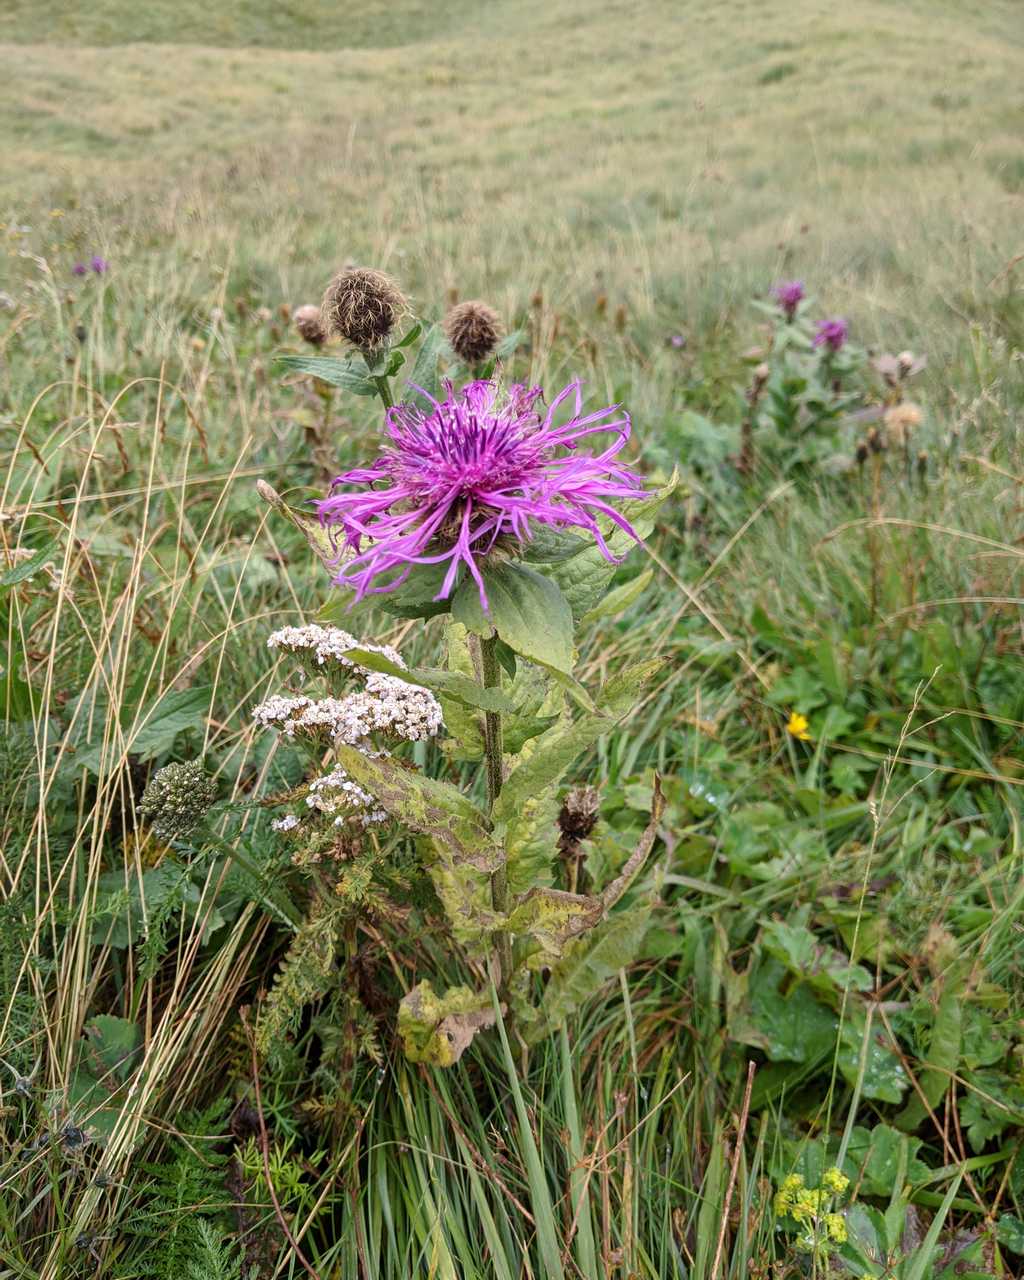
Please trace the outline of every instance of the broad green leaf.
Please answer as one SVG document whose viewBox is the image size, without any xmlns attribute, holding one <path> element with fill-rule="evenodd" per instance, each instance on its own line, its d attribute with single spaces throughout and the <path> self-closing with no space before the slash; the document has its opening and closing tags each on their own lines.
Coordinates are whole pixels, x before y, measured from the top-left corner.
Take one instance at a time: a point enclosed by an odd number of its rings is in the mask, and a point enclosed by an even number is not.
<svg viewBox="0 0 1024 1280">
<path fill-rule="evenodd" d="M 185 690 L 168 689 L 144 710 L 132 714 L 130 706 L 121 708 L 125 721 L 110 732 L 107 722 L 99 718 L 94 722 L 91 743 L 79 749 L 75 757 L 76 764 L 98 774 L 105 762 L 108 768 L 130 753 L 145 761 L 170 750 L 178 734 L 189 729 L 202 731 L 209 710 L 211 693 L 209 687 Z"/>
<path fill-rule="evenodd" d="M 508 926 L 513 935 L 527 935 L 536 946 L 526 954 L 526 962 L 529 968 L 537 970 L 550 967 L 562 956 L 569 941 L 594 927 L 603 915 L 604 905 L 601 898 L 574 894 L 550 888 L 534 888 L 528 892 L 510 914 Z"/>
<path fill-rule="evenodd" d="M 305 537 L 310 547 L 326 568 L 334 574 L 346 557 L 345 549 L 335 546 L 329 530 L 323 526 L 315 515 L 290 507 L 266 481 L 258 480 L 256 486 L 258 494 L 280 514 L 290 521 Z"/>
<path fill-rule="evenodd" d="M 450 612 L 451 598 L 440 600 L 435 599 L 442 586 L 447 569 L 445 564 L 415 565 L 408 578 L 399 586 L 375 596 L 375 600 L 385 612 L 404 619 L 427 618 Z"/>
<path fill-rule="evenodd" d="M 475 634 L 488 636 L 495 632 L 515 652 L 528 659 L 567 675 L 571 674 L 573 663 L 573 631 L 571 610 L 557 585 L 550 579 L 521 564 L 506 563 L 485 569 L 483 574 L 490 612 L 484 614 L 477 585 L 470 576 L 456 590 L 452 604 L 453 616 Z"/>
<path fill-rule="evenodd" d="M 557 583 L 571 606 L 573 619 L 577 622 L 600 603 L 617 568 L 617 563 L 608 560 L 596 544 L 590 543 L 585 550 L 570 558 L 544 566 L 544 573 Z M 653 531 L 658 511 L 678 485 L 678 475 L 674 474 L 667 484 L 640 497 L 616 505 L 616 509 L 628 520 L 640 539 L 646 538 Z M 604 516 L 600 521 L 608 548 L 616 558 L 625 557 L 637 544 L 624 530 Z"/>
<path fill-rule="evenodd" d="M 97 1015 L 91 1019 L 85 1028 L 88 1045 L 86 1059 L 89 1072 L 96 1079 L 111 1087 L 114 1081 L 124 1082 L 130 1075 L 142 1052 L 143 1037 L 141 1029 L 131 1020 L 109 1015 Z"/>
<path fill-rule="evenodd" d="M 655 657 L 632 665 L 621 672 L 609 678 L 598 694 L 597 703 L 599 709 L 617 719 L 625 715 L 635 706 L 642 692 L 647 691 L 655 677 L 666 664 L 667 658 Z"/>
<path fill-rule="evenodd" d="M 478 1032 L 495 1024 L 495 1014 L 489 994 L 478 995 L 466 986 L 452 987 L 440 998 L 434 991 L 429 981 L 422 981 L 403 998 L 399 1007 L 398 1028 L 406 1055 L 410 1061 L 447 1068 L 458 1061 Z"/>
<path fill-rule="evenodd" d="M 650 921 L 651 904 L 643 903 L 617 913 L 600 923 L 587 934 L 569 944 L 563 958 L 552 970 L 541 1005 L 539 1021 L 526 1030 L 528 1042 L 534 1043 L 559 1026 L 622 969 L 632 963 L 639 951 Z"/>
<path fill-rule="evenodd" d="M 861 966 L 853 964 L 842 953 L 819 941 L 812 931 L 800 922 L 794 923 L 771 921 L 765 926 L 763 938 L 766 951 L 781 961 L 794 973 L 819 990 L 841 992 L 845 990 L 867 991 L 873 987 L 874 981 L 871 974 Z"/>
<path fill-rule="evenodd" d="M 313 376 L 328 384 L 361 396 L 375 396 L 379 393 L 377 385 L 364 366 L 361 370 L 355 363 L 333 357 L 315 356 L 281 355 L 276 358 L 275 363 L 281 370 Z"/>
<path fill-rule="evenodd" d="M 442 741 L 441 748 L 460 759 L 481 760 L 484 753 L 484 719 L 478 712 L 460 701 L 441 693 L 440 697 L 448 737 Z M 476 677 L 469 648 L 466 629 L 459 623 L 450 620 L 444 630 L 448 671 L 474 681 Z"/>
</svg>

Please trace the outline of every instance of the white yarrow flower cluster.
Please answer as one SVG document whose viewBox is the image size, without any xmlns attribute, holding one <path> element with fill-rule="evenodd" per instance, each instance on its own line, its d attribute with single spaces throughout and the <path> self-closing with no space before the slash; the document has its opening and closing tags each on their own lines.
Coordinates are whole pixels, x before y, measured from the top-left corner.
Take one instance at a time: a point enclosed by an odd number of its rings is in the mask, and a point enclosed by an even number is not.
<svg viewBox="0 0 1024 1280">
<path fill-rule="evenodd" d="M 268 647 L 304 658 L 311 668 L 359 678 L 364 686 L 340 697 L 272 694 L 252 709 L 254 720 L 261 727 L 276 730 L 291 739 L 301 736 L 347 744 L 372 757 L 388 754 L 373 749 L 373 734 L 401 741 L 422 741 L 437 734 L 443 726 L 442 709 L 432 691 L 394 676 L 369 670 L 344 656 L 349 650 L 360 648 L 380 654 L 405 671 L 406 664 L 392 647 L 360 642 L 342 629 L 311 624 L 300 627 L 283 627 L 269 636 Z M 365 826 L 386 821 L 387 815 L 371 794 L 357 784 L 340 766 L 309 784 L 305 802 L 311 813 L 333 817 L 336 827 L 355 821 Z M 273 829 L 282 832 L 294 831 L 303 820 L 291 813 L 272 822 Z"/>
<path fill-rule="evenodd" d="M 315 667 L 322 668 L 334 661 L 345 668 L 366 672 L 366 668 L 344 656 L 347 651 L 356 648 L 380 654 L 394 664 L 404 669 L 406 665 L 396 650 L 390 646 L 360 642 L 349 633 L 337 627 L 307 624 L 302 626 L 288 626 L 277 630 L 270 635 L 267 642 L 268 648 L 287 652 L 306 659 Z"/>
</svg>

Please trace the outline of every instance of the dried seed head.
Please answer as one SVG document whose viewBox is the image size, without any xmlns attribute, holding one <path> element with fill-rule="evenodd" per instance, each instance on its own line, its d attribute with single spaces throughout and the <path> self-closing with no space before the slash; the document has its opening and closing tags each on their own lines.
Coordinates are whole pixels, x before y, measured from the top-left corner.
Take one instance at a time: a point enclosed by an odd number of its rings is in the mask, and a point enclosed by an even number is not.
<svg viewBox="0 0 1024 1280">
<path fill-rule="evenodd" d="M 868 445 L 864 440 L 858 443 L 856 450 L 856 460 L 858 464 L 862 466 L 868 459 L 870 450 Z"/>
<path fill-rule="evenodd" d="M 203 819 L 216 798 L 217 787 L 214 779 L 208 776 L 200 761 L 166 765 L 154 774 L 144 791 L 141 804 L 141 814 L 151 825 L 156 835 L 165 840 L 173 839 L 190 831 Z"/>
<path fill-rule="evenodd" d="M 917 466 L 919 474 L 923 476 L 927 473 L 929 458 L 927 450 L 920 450 L 917 456 Z"/>
<path fill-rule="evenodd" d="M 606 313 L 608 305 L 608 298 L 607 294 L 602 292 L 597 297 L 595 307 L 597 314 L 602 316 Z"/>
<path fill-rule="evenodd" d="M 459 302 L 459 292 L 458 288 L 454 286 L 450 286 L 447 290 L 447 301 L 449 307 L 453 307 Z"/>
<path fill-rule="evenodd" d="M 344 338 L 362 351 L 373 351 L 387 340 L 407 307 L 406 299 L 394 281 L 384 273 L 370 268 L 346 267 L 333 278 L 324 295 L 321 311 L 321 324 L 326 332 Z"/>
<path fill-rule="evenodd" d="M 444 327 L 447 338 L 455 354 L 467 365 L 476 365 L 492 355 L 502 335 L 502 325 L 497 313 L 482 301 L 466 301 L 453 307 L 445 318 Z"/>
<path fill-rule="evenodd" d="M 596 788 L 589 786 L 579 786 L 571 789 L 565 797 L 558 819 L 558 825 L 562 834 L 560 843 L 564 846 L 570 844 L 575 845 L 591 835 L 597 823 L 600 804 L 600 796 Z"/>
<path fill-rule="evenodd" d="M 880 453 L 884 451 L 886 447 L 886 443 L 882 434 L 875 428 L 871 428 L 867 435 L 867 441 L 869 448 L 872 453 Z"/>
<path fill-rule="evenodd" d="M 326 333 L 321 322 L 320 308 L 313 304 L 306 304 L 297 308 L 294 313 L 293 319 L 296 330 L 304 340 L 315 346 L 321 346 L 326 339 Z"/>
<path fill-rule="evenodd" d="M 888 442 L 897 448 L 905 445 L 911 434 L 923 421 L 923 413 L 919 406 L 908 401 L 891 407 L 884 413 L 884 425 Z"/>
<path fill-rule="evenodd" d="M 531 300 L 531 306 L 535 309 L 543 308 L 544 300 L 542 292 L 538 291 L 533 294 Z"/>
<path fill-rule="evenodd" d="M 625 331 L 627 319 L 627 309 L 625 305 L 619 305 L 616 309 L 614 319 L 615 329 L 620 333 Z"/>
</svg>

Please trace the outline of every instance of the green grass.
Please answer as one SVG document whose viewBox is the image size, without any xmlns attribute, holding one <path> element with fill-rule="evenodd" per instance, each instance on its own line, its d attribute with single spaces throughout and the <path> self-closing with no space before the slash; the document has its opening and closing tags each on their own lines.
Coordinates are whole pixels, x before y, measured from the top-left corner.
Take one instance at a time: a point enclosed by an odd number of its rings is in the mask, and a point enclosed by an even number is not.
<svg viewBox="0 0 1024 1280">
<path fill-rule="evenodd" d="M 872 2 L 861 6 L 525 3 L 335 7 L 123 5 L 111 0 L 74 14 L 65 6 L 8 4 L 0 28 L 0 207 L 3 211 L 0 328 L 0 613 L 6 640 L 0 687 L 7 730 L 0 756 L 0 1277 L 305 1275 L 271 1205 L 241 1005 L 257 1006 L 301 930 L 309 889 L 256 801 L 298 780 L 298 757 L 252 727 L 248 708 L 283 678 L 264 641 L 272 626 L 315 616 L 330 592 L 301 539 L 255 497 L 257 477 L 299 501 L 372 447 L 373 404 L 347 396 L 326 408 L 303 381 L 276 378 L 273 354 L 299 348 L 278 308 L 316 298 L 333 268 L 350 258 L 390 269 L 428 321 L 441 317 L 448 290 L 486 298 L 527 335 L 511 372 L 549 387 L 579 371 L 595 403 L 620 398 L 634 415 L 637 463 L 654 480 L 681 466 L 683 483 L 651 539 L 656 579 L 624 614 L 591 624 L 580 649 L 584 683 L 655 653 L 669 662 L 636 711 L 574 766 L 573 779 L 601 784 L 603 821 L 589 854 L 594 877 L 610 874 L 645 824 L 654 769 L 664 777 L 669 809 L 643 891 L 661 896 L 639 961 L 521 1065 L 515 1039 L 486 1033 L 449 1073 L 407 1066 L 394 1037 L 396 1001 L 425 974 L 459 983 L 475 976 L 424 927 L 429 901 L 407 923 L 369 918 L 339 949 L 328 992 L 301 1011 L 258 1072 L 273 1186 L 300 1250 L 321 1277 L 739 1276 L 814 1272 L 772 1215 L 772 1194 L 794 1167 L 813 1185 L 843 1149 L 862 1213 L 911 1214 L 906 1238 L 974 1232 L 977 1274 L 1014 1274 L 1024 1242 L 1022 886 L 1021 498 L 1024 317 L 1020 292 L 1021 31 L 1015 3 Z M 765 431 L 757 471 L 744 481 L 732 466 L 748 377 L 767 332 L 751 300 L 790 275 L 806 278 L 820 313 L 848 314 L 858 344 L 929 355 L 912 395 L 924 406 L 924 476 L 891 454 L 877 468 L 785 470 Z M 140 791 L 154 765 L 200 755 L 216 775 L 225 809 L 191 859 L 162 849 L 135 825 Z M 427 662 L 438 659 L 440 630 L 363 611 L 350 625 Z M 105 1044 L 131 1021 L 140 1035 L 99 1081 Z M 748 1059 L 758 1064 L 744 1140 L 736 1142 Z M 813 740 L 799 743 L 784 728 L 792 709 L 810 716 Z M 861 965 L 868 994 L 845 991 L 835 966 Z M 432 748 L 417 764 L 473 785 Z M 96 251 L 112 263 L 105 277 L 70 274 Z M 8 549 L 43 551 L 30 577 Z M 848 422 L 835 447 L 847 455 L 863 428 Z M 66 1126 L 94 1127 L 82 1150 Z"/>
</svg>

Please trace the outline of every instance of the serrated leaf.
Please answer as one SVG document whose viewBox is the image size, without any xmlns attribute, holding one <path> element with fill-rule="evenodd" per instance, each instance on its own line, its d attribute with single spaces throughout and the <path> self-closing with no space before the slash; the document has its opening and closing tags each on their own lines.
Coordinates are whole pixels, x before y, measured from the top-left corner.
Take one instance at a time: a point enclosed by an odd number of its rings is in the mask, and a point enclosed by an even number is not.
<svg viewBox="0 0 1024 1280">
<path fill-rule="evenodd" d="M 378 392 L 377 384 L 365 368 L 361 369 L 350 361 L 329 357 L 282 355 L 276 358 L 275 364 L 283 370 L 313 376 L 328 384 L 361 396 L 376 396 Z"/>
<path fill-rule="evenodd" d="M 211 692 L 209 688 L 196 688 L 187 690 L 166 690 L 145 709 L 138 712 L 104 741 L 104 722 L 97 722 L 93 730 L 99 740 L 79 750 L 75 757 L 76 764 L 98 774 L 105 760 L 108 766 L 128 754 L 136 755 L 144 761 L 166 752 L 172 748 L 179 733 L 189 729 L 199 731 L 203 729 L 209 711 Z"/>
<path fill-rule="evenodd" d="M 508 776 L 494 806 L 494 820 L 505 825 L 505 843 L 510 888 L 514 894 L 524 892 L 533 885 L 550 880 L 550 866 L 556 843 L 555 823 L 558 812 L 558 790 L 563 776 L 570 764 L 615 723 L 610 717 L 585 715 L 575 721 L 565 714 L 553 727 L 525 743 L 519 760 Z"/>
<path fill-rule="evenodd" d="M 574 621 L 578 622 L 599 604 L 617 568 L 617 562 L 609 561 L 595 544 L 591 543 L 585 550 L 567 559 L 544 566 L 543 572 L 558 584 L 570 605 Z M 678 476 L 675 472 L 667 484 L 638 498 L 616 504 L 616 509 L 628 520 L 640 539 L 646 538 L 653 529 L 658 511 L 678 485 Z M 637 544 L 626 532 L 607 518 L 601 516 L 600 521 L 607 545 L 612 554 L 618 558 L 624 557 Z"/>
<path fill-rule="evenodd" d="M 638 701 L 642 690 L 646 690 L 654 678 L 667 662 L 667 658 L 655 657 L 632 665 L 624 670 L 609 678 L 600 691 L 597 700 L 598 709 L 617 719 L 628 713 Z"/>
<path fill-rule="evenodd" d="M 338 761 L 353 780 L 368 790 L 388 812 L 416 834 L 428 836 L 456 858 L 485 871 L 495 870 L 503 861 L 502 852 L 491 836 L 492 824 L 484 813 L 458 789 L 445 782 L 427 777 L 388 758 L 374 759 L 348 745 L 339 744 L 336 749 Z"/>
<path fill-rule="evenodd" d="M 521 564 L 506 563 L 484 569 L 483 575 L 488 601 L 488 613 L 484 612 L 476 582 L 469 576 L 456 590 L 452 603 L 453 617 L 475 633 L 486 637 L 496 631 L 501 640 L 519 655 L 566 675 L 571 675 L 573 660 L 573 638 L 572 615 L 569 605 L 556 584 L 552 580 Z"/>
<path fill-rule="evenodd" d="M 541 1004 L 539 1021 L 526 1029 L 527 1041 L 534 1043 L 556 1028 L 600 990 L 608 980 L 632 963 L 639 951 L 649 924 L 651 913 L 651 904 L 644 903 L 618 913 L 599 924 L 585 936 L 571 943 L 564 957 L 552 970 Z"/>
</svg>

